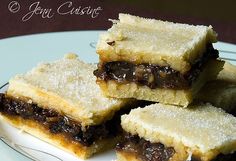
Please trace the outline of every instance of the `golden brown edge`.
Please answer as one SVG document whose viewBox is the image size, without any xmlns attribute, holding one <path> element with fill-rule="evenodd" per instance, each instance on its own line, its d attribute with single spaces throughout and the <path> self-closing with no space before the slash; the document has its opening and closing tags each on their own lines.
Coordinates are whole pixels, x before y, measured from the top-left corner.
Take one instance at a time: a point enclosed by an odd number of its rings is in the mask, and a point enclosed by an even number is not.
<svg viewBox="0 0 236 161">
<path fill-rule="evenodd" d="M 117 159 L 117 161 L 142 161 L 142 159 L 139 159 L 137 155 L 135 153 L 131 153 L 122 151 L 116 151 Z M 186 161 L 187 157 L 187 156 L 184 157 L 177 154 L 174 155 L 174 156 L 169 159 L 169 161 Z"/>
<path fill-rule="evenodd" d="M 120 136 L 113 138 L 109 138 L 100 140 L 95 143 L 89 147 L 84 146 L 80 143 L 69 140 L 64 136 L 60 134 L 54 134 L 50 133 L 47 129 L 36 122 L 31 120 L 26 120 L 18 116 L 10 116 L 1 114 L 1 115 L 5 121 L 9 123 L 15 127 L 28 133 L 31 135 L 36 137 L 63 150 L 72 154 L 77 157 L 81 158 L 82 159 L 86 159 L 92 156 L 93 154 L 105 151 L 114 147 L 120 138 Z"/>
<path fill-rule="evenodd" d="M 117 161 L 142 161 L 136 157 L 135 154 L 131 153 L 124 152 L 118 151 L 116 151 Z"/>
</svg>

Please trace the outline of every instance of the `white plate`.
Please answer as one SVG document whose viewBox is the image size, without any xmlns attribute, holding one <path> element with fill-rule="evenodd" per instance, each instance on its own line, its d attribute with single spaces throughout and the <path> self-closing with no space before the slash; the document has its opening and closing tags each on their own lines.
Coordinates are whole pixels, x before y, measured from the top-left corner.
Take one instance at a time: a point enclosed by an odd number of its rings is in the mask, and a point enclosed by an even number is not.
<svg viewBox="0 0 236 161">
<path fill-rule="evenodd" d="M 39 62 L 55 60 L 61 58 L 65 53 L 72 52 L 77 53 L 81 59 L 87 62 L 97 62 L 98 58 L 94 47 L 98 38 L 98 36 L 101 31 L 81 31 L 77 32 L 64 32 L 44 34 L 40 34 L 25 36 L 11 38 L 0 40 L 0 87 L 6 83 L 9 79 L 11 77 L 18 73 L 23 73 L 29 70 Z M 0 134 L 1 138 L 0 143 L 0 161 L 28 161 L 32 160 L 47 161 L 79 161 L 79 159 L 36 138 L 28 134 L 22 132 L 7 124 L 0 119 Z M 220 57 L 230 60 L 234 65 L 236 62 L 236 45 L 220 42 L 213 46 L 222 52 L 220 52 Z M 110 161 L 116 159 L 114 151 L 108 151 L 91 158 L 90 161 Z M 7 86 L 3 87 L 0 92 L 4 92 Z"/>
</svg>

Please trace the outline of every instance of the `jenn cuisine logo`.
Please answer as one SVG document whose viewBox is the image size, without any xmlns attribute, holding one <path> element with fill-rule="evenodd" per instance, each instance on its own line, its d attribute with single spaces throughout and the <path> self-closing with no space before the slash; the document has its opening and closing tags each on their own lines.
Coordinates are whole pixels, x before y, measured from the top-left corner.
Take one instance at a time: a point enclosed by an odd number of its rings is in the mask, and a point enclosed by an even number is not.
<svg viewBox="0 0 236 161">
<path fill-rule="evenodd" d="M 41 6 L 41 5 L 40 1 L 36 1 L 28 6 L 27 9 L 27 13 L 24 13 L 24 14 L 21 19 L 24 22 L 29 21 L 32 17 L 37 15 L 44 19 L 50 19 L 54 17 L 56 15 L 62 15 L 60 16 L 67 15 L 76 15 L 81 16 L 85 15 L 89 16 L 93 19 L 99 16 L 100 12 L 102 11 L 102 7 L 100 6 L 96 7 L 86 6 L 75 6 L 72 1 L 66 1 L 61 4 L 60 3 L 56 9 L 50 8 L 44 7 L 46 6 Z M 11 13 L 15 14 L 21 11 L 22 9 L 20 3 L 17 1 L 11 1 L 8 5 L 8 9 Z"/>
</svg>

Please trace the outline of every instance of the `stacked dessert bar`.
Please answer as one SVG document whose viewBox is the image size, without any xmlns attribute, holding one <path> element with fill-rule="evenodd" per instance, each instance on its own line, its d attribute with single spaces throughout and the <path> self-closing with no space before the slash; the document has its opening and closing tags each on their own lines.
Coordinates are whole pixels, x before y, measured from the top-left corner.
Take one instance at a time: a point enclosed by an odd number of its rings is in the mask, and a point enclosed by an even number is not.
<svg viewBox="0 0 236 161">
<path fill-rule="evenodd" d="M 212 160 L 221 161 L 233 161 L 236 156 L 234 152 L 236 149 L 236 118 L 229 114 L 225 113 L 222 109 L 214 107 L 210 104 L 198 105 L 194 105 L 190 106 L 186 109 L 171 105 L 155 104 L 142 108 L 132 110 L 129 115 L 123 115 L 121 124 L 125 132 L 123 141 L 117 145 L 117 152 L 118 160 L 125 161 L 178 161 L 208 161 Z"/>
<path fill-rule="evenodd" d="M 210 99 L 213 95 L 205 97 L 208 93 L 203 89 L 216 83 L 218 88 L 219 82 L 215 81 L 219 72 L 223 69 L 224 62 L 218 59 L 218 51 L 214 49 L 212 43 L 215 43 L 217 34 L 213 31 L 212 27 L 202 26 L 197 26 L 167 22 L 151 19 L 142 18 L 125 14 L 119 14 L 119 20 L 112 20 L 113 26 L 105 33 L 101 35 L 97 45 L 97 51 L 100 60 L 97 69 L 94 73 L 97 77 L 97 81 L 106 96 L 116 98 L 134 98 L 140 100 L 146 100 L 156 102 L 155 104 L 147 106 L 143 108 L 134 109 L 128 114 L 121 116 L 121 125 L 124 132 L 122 141 L 119 142 L 116 148 L 118 161 L 190 161 L 231 160 L 235 159 L 236 143 L 236 118 L 232 115 L 227 113 L 221 109 L 213 106 L 207 102 L 217 105 L 216 101 Z M 228 63 L 221 75 L 226 79 L 229 74 L 222 74 L 227 73 Z M 236 95 L 231 92 L 224 98 L 230 100 Z M 225 104 L 226 109 L 231 105 Z M 218 93 L 220 98 L 221 88 Z"/>
<path fill-rule="evenodd" d="M 133 98 L 182 106 L 186 106 L 191 103 L 193 99 L 204 84 L 208 81 L 216 78 L 217 74 L 221 69 L 224 63 L 217 60 L 218 55 L 218 51 L 213 48 L 212 43 L 216 42 L 216 34 L 211 27 L 187 25 L 142 18 L 125 14 L 119 14 L 119 20 L 113 20 L 114 24 L 105 34 L 101 35 L 97 45 L 97 50 L 100 60 L 98 68 L 95 72 L 97 78 L 97 82 L 107 96 L 119 98 Z"/>
<path fill-rule="evenodd" d="M 41 139 L 75 155 L 83 159 L 89 158 L 92 154 L 114 147 L 119 137 L 120 126 L 119 115 L 128 108 L 134 105 L 135 101 L 131 99 L 117 99 L 105 97 L 100 89 L 96 84 L 96 77 L 92 74 L 97 65 L 88 64 L 81 61 L 73 54 L 67 54 L 63 59 L 53 62 L 40 64 L 25 74 L 15 76 L 9 82 L 9 87 L 6 94 L 0 94 L 0 111 L 1 115 L 5 120 L 23 131 L 27 132 Z"/>
</svg>

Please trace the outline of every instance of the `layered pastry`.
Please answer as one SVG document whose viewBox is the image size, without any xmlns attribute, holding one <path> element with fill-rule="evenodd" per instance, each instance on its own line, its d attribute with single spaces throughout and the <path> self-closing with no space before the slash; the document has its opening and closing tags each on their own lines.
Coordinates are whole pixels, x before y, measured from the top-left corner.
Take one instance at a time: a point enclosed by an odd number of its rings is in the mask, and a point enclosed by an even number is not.
<svg viewBox="0 0 236 161">
<path fill-rule="evenodd" d="M 220 71 L 219 75 L 218 75 L 216 80 L 206 83 L 197 95 L 196 99 L 196 102 L 208 102 L 217 107 L 223 108 L 225 110 L 230 113 L 231 113 L 236 116 L 236 70 L 236 66 L 233 65 L 227 62 L 226 62 L 224 66 L 222 71 Z"/>
<path fill-rule="evenodd" d="M 117 144 L 116 150 L 118 159 L 118 161 L 234 161 L 236 157 L 236 118 L 220 109 L 208 104 L 204 104 L 196 106 L 191 106 L 188 108 L 181 108 L 172 105 L 155 104 L 142 108 L 132 110 L 128 115 L 123 115 L 121 118 L 121 125 L 125 132 L 123 140 Z"/>
<path fill-rule="evenodd" d="M 15 76 L 9 82 L 9 88 L 5 94 L 0 94 L 0 112 L 2 117 L 8 122 L 18 128 L 71 153 L 79 157 L 84 159 L 89 157 L 93 154 L 115 146 L 117 142 L 120 124 L 119 119 L 119 115 L 135 101 L 127 99 L 120 99 L 106 98 L 102 93 L 99 87 L 96 83 L 96 77 L 93 75 L 96 65 L 87 64 L 79 60 L 76 55 L 68 54 L 63 59 L 48 63 L 42 63 L 25 74 Z"/>
<path fill-rule="evenodd" d="M 218 51 L 212 47 L 212 43 L 216 42 L 217 35 L 213 30 L 211 26 L 196 26 L 142 18 L 125 14 L 119 14 L 119 20 L 112 20 L 113 26 L 105 33 L 100 36 L 96 50 L 99 55 L 99 61 L 98 68 L 94 73 L 97 78 L 97 82 L 107 96 L 118 98 L 133 98 L 182 106 L 186 106 L 191 103 L 196 94 L 203 85 L 208 81 L 215 78 L 218 73 L 222 68 L 223 62 L 218 61 Z"/>
</svg>

